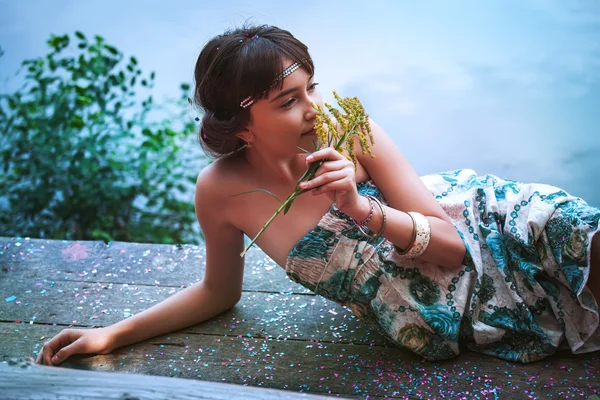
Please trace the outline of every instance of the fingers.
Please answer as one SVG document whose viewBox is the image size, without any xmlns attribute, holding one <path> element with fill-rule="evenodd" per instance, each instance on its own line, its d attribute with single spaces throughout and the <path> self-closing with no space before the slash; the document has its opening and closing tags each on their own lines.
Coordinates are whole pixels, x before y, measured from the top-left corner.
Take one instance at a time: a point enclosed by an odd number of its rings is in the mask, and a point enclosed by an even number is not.
<svg viewBox="0 0 600 400">
<path fill-rule="evenodd" d="M 66 360 L 67 358 L 73 354 L 78 352 L 77 349 L 79 347 L 79 343 L 80 342 L 76 341 L 75 342 L 61 349 L 53 356 L 51 360 L 53 364 L 57 364 L 62 362 Z"/>
<path fill-rule="evenodd" d="M 326 192 L 330 192 L 343 193 L 348 192 L 349 188 L 348 180 L 344 179 L 329 182 L 318 187 L 312 190 L 311 194 L 318 195 Z M 340 205 L 338 203 L 338 208 Z"/>
<path fill-rule="evenodd" d="M 44 349 L 43 345 L 41 350 L 40 348 L 40 350 L 35 361 L 35 363 L 39 364 L 43 364 L 43 353 Z"/>
<path fill-rule="evenodd" d="M 342 156 L 342 159 L 327 161 L 321 164 L 315 172 L 313 180 L 307 181 L 308 185 L 301 185 L 300 188 L 307 189 L 314 188 L 325 183 L 326 182 L 333 179 L 340 179 L 344 176 L 350 176 L 354 177 L 354 165 L 349 160 Z"/>
<path fill-rule="evenodd" d="M 307 157 L 307 164 L 319 161 L 321 164 L 315 172 L 314 178 L 306 182 L 301 182 L 299 187 L 303 190 L 310 191 L 314 195 L 319 195 L 325 193 L 333 200 L 340 211 L 345 210 L 357 201 L 359 197 L 357 191 L 355 180 L 355 171 L 354 164 L 343 155 L 334 149 L 330 147 L 318 151 Z"/>
<path fill-rule="evenodd" d="M 53 354 L 52 348 L 48 345 L 49 342 L 45 343 L 40 351 L 36 360 L 36 363 L 44 365 L 52 365 L 51 358 Z"/>
<path fill-rule="evenodd" d="M 348 168 L 353 165 L 346 159 L 342 159 L 340 160 L 324 162 L 315 172 L 315 177 L 319 176 L 325 173 L 339 170 L 343 170 L 344 168 Z"/>
<path fill-rule="evenodd" d="M 346 184 L 353 185 L 354 179 L 354 164 L 334 149 L 330 147 L 314 153 L 307 158 L 307 162 L 315 162 L 321 160 L 325 160 L 315 172 L 315 177 L 311 180 L 300 184 L 300 188 L 304 190 L 309 190 L 314 189 L 333 181 L 346 180 Z M 321 189 L 317 191 L 323 193 Z M 345 180 L 346 177 L 350 179 Z"/>
<path fill-rule="evenodd" d="M 74 351 L 73 346 L 79 336 L 76 331 L 69 329 L 61 331 L 61 332 L 49 341 L 44 344 L 36 360 L 36 362 L 47 365 L 53 365 L 63 361 Z"/>
<path fill-rule="evenodd" d="M 302 182 L 299 187 L 304 190 L 319 189 L 321 186 L 333 181 L 338 181 L 343 180 L 348 177 L 347 173 L 342 170 L 333 171 L 324 173 L 307 182 Z"/>
<path fill-rule="evenodd" d="M 309 163 L 320 160 L 338 160 L 346 158 L 332 147 L 328 147 L 323 149 L 322 149 L 311 154 L 306 158 L 307 163 Z"/>
<path fill-rule="evenodd" d="M 51 359 L 54 354 L 54 347 L 57 339 L 60 334 L 44 344 L 37 357 L 36 362 L 43 365 L 52 365 Z"/>
</svg>

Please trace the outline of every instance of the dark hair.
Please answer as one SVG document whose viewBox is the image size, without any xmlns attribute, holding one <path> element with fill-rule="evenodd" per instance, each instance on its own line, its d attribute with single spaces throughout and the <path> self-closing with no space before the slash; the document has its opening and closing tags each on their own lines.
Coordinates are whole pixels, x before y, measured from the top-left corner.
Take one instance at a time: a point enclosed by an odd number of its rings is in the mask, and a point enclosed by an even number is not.
<svg viewBox="0 0 600 400">
<path fill-rule="evenodd" d="M 273 26 L 263 25 L 261 26 L 246 26 L 225 32 L 211 39 L 202 50 L 195 65 L 195 85 L 194 102 L 204 112 L 198 139 L 205 152 L 210 156 L 218 158 L 238 150 L 244 146 L 245 142 L 235 136 L 248 124 L 250 115 L 249 108 L 242 108 L 239 103 L 250 95 L 255 99 L 265 98 L 271 89 L 282 87 L 283 79 L 273 86 L 275 79 L 285 69 L 281 60 L 284 56 L 301 63 L 303 68 L 312 76 L 314 72 L 314 66 L 307 47 L 287 31 Z"/>
</svg>

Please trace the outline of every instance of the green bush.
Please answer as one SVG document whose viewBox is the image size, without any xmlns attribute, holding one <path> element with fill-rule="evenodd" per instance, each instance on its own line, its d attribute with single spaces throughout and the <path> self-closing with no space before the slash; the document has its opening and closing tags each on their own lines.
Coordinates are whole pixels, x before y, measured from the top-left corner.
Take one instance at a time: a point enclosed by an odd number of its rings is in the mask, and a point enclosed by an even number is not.
<svg viewBox="0 0 600 400">
<path fill-rule="evenodd" d="M 195 143 L 195 124 L 188 112 L 188 84 L 181 84 L 181 97 L 156 105 L 151 95 L 140 97 L 139 91 L 150 91 L 156 74 L 143 75 L 135 57 L 125 58 L 122 53 L 99 36 L 90 41 L 80 32 L 76 32 L 73 45 L 70 36 L 51 36 L 48 42 L 50 50 L 46 56 L 23 61 L 21 70 L 25 84 L 13 94 L 0 94 L 0 196 L 9 209 L 0 209 L 0 236 L 24 236 L 74 240 L 98 239 L 158 243 L 195 243 L 199 241 L 193 206 L 193 188 L 198 170 L 198 154 L 195 161 L 189 150 Z"/>
</svg>

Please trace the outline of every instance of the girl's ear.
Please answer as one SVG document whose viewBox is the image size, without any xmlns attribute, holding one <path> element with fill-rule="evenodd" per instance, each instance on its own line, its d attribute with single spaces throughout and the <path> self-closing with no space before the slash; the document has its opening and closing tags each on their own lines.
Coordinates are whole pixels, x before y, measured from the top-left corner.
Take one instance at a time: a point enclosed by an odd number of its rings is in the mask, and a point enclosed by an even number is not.
<svg viewBox="0 0 600 400">
<path fill-rule="evenodd" d="M 248 143 L 252 142 L 254 139 L 254 134 L 246 128 L 243 129 L 243 130 L 236 134 L 236 138 L 237 137 Z"/>
</svg>

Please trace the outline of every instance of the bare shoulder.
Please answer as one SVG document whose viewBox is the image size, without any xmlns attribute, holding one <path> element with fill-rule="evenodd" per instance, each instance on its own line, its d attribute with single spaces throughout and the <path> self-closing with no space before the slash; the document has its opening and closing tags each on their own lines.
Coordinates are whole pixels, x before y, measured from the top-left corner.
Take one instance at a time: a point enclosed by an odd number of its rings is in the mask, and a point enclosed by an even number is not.
<svg viewBox="0 0 600 400">
<path fill-rule="evenodd" d="M 233 185 L 240 179 L 239 174 L 239 165 L 241 161 L 237 158 L 218 159 L 211 163 L 199 172 L 196 183 L 196 193 L 201 190 L 219 188 L 224 189 L 231 185 Z M 212 193 L 218 194 L 219 190 L 213 190 Z"/>
<path fill-rule="evenodd" d="M 225 201 L 235 190 L 243 179 L 240 175 L 239 171 L 243 170 L 242 161 L 237 157 L 229 157 L 231 158 L 220 159 L 213 162 L 201 170 L 198 175 L 196 183 L 195 200 L 196 207 L 200 204 L 207 206 L 210 205 L 223 205 Z"/>
<path fill-rule="evenodd" d="M 240 183 L 244 179 L 240 175 L 239 171 L 244 169 L 239 167 L 240 159 L 228 158 L 216 160 L 201 170 L 197 178 L 194 203 L 197 217 L 203 232 L 210 227 L 216 227 L 232 229 L 234 225 L 227 207 L 233 194 L 237 193 Z"/>
</svg>

